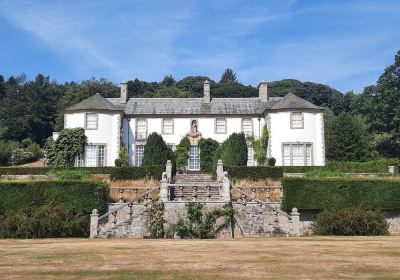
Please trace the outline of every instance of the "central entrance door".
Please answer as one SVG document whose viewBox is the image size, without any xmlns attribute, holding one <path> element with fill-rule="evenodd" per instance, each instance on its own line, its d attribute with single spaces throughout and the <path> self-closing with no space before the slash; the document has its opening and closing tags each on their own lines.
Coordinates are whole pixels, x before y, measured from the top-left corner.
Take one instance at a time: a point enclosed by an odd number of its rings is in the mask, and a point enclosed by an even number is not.
<svg viewBox="0 0 400 280">
<path fill-rule="evenodd" d="M 188 170 L 191 171 L 200 171 L 200 151 L 198 145 L 191 145 L 189 151 Z"/>
</svg>

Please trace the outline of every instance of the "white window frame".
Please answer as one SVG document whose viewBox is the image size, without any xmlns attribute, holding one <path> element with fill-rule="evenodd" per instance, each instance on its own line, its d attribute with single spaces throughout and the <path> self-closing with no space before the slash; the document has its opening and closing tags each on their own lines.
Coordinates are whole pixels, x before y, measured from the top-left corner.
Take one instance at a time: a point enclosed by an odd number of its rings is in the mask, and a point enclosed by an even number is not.
<svg viewBox="0 0 400 280">
<path fill-rule="evenodd" d="M 85 129 L 88 130 L 97 130 L 98 128 L 98 114 L 96 113 L 86 113 L 85 116 Z M 88 121 L 91 121 L 92 123 L 92 120 L 89 120 L 88 116 L 90 115 L 95 116 L 95 126 L 90 126 L 88 125 Z"/>
<path fill-rule="evenodd" d="M 304 129 L 304 113 L 299 111 L 292 111 L 294 112 L 290 112 L 290 128 L 293 129 Z M 294 120 L 296 114 L 296 117 L 299 113 L 300 115 L 301 120 L 301 124 L 297 124 L 295 123 L 299 120 Z"/>
<path fill-rule="evenodd" d="M 142 162 L 144 154 L 144 143 L 142 146 L 142 144 L 140 145 L 135 145 L 134 156 L 134 166 L 141 166 L 142 164 Z M 141 157 L 139 160 L 138 153 L 139 149 L 138 149 L 140 146 L 140 153 Z"/>
<path fill-rule="evenodd" d="M 241 123 L 241 130 L 245 135 L 246 137 L 253 136 L 254 134 L 254 132 L 253 121 L 251 117 L 247 118 L 242 118 Z M 246 121 L 249 120 L 250 122 L 250 127 L 251 127 L 249 135 L 244 129 L 244 122 Z"/>
<path fill-rule="evenodd" d="M 174 119 L 172 118 L 166 118 L 162 119 L 162 134 L 174 134 Z M 166 127 L 165 122 L 167 121 L 171 121 L 171 130 L 170 132 L 166 131 Z"/>
<path fill-rule="evenodd" d="M 145 118 L 138 118 L 137 120 L 136 118 L 135 132 L 135 136 L 137 140 L 146 140 L 147 138 L 147 132 L 148 128 L 147 119 Z M 142 132 L 137 131 L 139 130 L 139 121 L 143 121 L 144 123 L 144 132 L 140 131 Z"/>
<path fill-rule="evenodd" d="M 282 153 L 282 166 L 313 166 L 314 164 L 313 151 L 313 143 L 309 142 L 292 142 L 290 143 L 282 143 L 282 149 L 281 147 Z M 293 165 L 293 145 L 302 145 L 303 147 L 303 164 L 301 165 Z M 284 149 L 285 151 L 285 146 L 287 147 L 288 146 L 289 148 L 290 165 L 285 164 L 285 156 Z M 309 158 L 307 155 L 309 150 Z"/>
<path fill-rule="evenodd" d="M 215 134 L 226 134 L 227 132 L 227 119 L 224 117 L 217 117 L 219 118 L 215 118 Z M 219 131 L 218 128 L 220 126 L 222 126 L 222 124 L 217 123 L 220 122 L 218 121 L 223 122 L 223 131 Z"/>
<path fill-rule="evenodd" d="M 105 144 L 97 144 L 90 143 L 90 144 L 85 146 L 85 150 L 83 154 L 79 155 L 75 160 L 75 167 L 99 167 L 107 166 L 107 145 Z M 94 147 L 95 154 L 93 158 L 89 161 L 87 157 L 88 153 L 87 152 L 88 147 Z M 102 155 L 100 155 L 100 151 L 101 147 L 105 147 L 103 149 Z M 88 165 L 88 163 L 92 163 L 93 162 L 94 163 L 89 166 Z M 102 162 L 100 162 L 100 158 L 102 158 Z"/>
<path fill-rule="evenodd" d="M 188 170 L 196 171 L 200 171 L 200 147 L 197 145 L 191 145 L 189 148 L 189 153 L 188 166 Z M 193 155 L 192 150 L 196 150 L 196 154 L 194 154 Z"/>
<path fill-rule="evenodd" d="M 247 166 L 255 166 L 254 155 L 254 148 L 250 145 L 248 145 L 247 148 L 248 153 L 247 160 Z"/>
</svg>

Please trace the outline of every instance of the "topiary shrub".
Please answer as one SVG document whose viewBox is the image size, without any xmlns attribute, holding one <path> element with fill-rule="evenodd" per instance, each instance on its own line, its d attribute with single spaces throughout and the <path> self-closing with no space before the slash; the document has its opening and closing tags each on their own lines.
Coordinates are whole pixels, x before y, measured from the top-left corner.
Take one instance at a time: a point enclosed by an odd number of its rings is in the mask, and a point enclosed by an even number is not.
<svg viewBox="0 0 400 280">
<path fill-rule="evenodd" d="M 190 139 L 189 141 L 188 137 L 183 137 L 180 142 L 176 147 L 174 154 L 176 164 L 176 168 L 179 169 L 185 167 L 187 167 L 189 156 L 188 152 L 191 144 L 190 143 Z"/>
<path fill-rule="evenodd" d="M 173 161 L 174 158 L 172 150 L 167 146 L 162 137 L 162 136 L 154 132 L 150 134 L 144 147 L 144 153 L 142 163 L 143 166 L 161 165 L 165 165 L 168 159 Z"/>
<path fill-rule="evenodd" d="M 119 155 L 119 159 L 116 159 L 116 166 L 123 167 L 127 167 L 129 166 L 129 162 L 128 147 L 126 145 L 122 145 L 120 146 Z M 120 165 L 117 165 L 117 160 L 119 160 L 118 164 Z"/>
<path fill-rule="evenodd" d="M 121 167 L 122 165 L 122 160 L 118 158 L 116 159 L 115 159 L 114 163 L 116 167 Z"/>
<path fill-rule="evenodd" d="M 214 159 L 216 152 L 220 145 L 219 144 L 216 140 L 209 138 L 203 138 L 199 141 L 200 155 L 200 161 L 201 171 L 204 172 L 215 172 L 216 166 L 214 163 Z"/>
<path fill-rule="evenodd" d="M 247 160 L 248 154 L 247 145 L 244 133 L 233 133 L 223 143 L 221 148 L 218 152 L 217 156 L 222 160 L 224 165 L 231 166 L 247 166 Z"/>
<path fill-rule="evenodd" d="M 360 208 L 345 208 L 343 209 L 337 209 L 325 210 L 318 214 L 312 226 L 314 235 L 336 235 L 355 236 L 378 235 L 388 235 L 388 224 L 382 212 L 373 210 L 368 210 Z"/>
<path fill-rule="evenodd" d="M 274 167 L 276 163 L 276 159 L 273 157 L 269 158 L 268 159 L 268 163 L 267 161 L 268 166 Z"/>
</svg>

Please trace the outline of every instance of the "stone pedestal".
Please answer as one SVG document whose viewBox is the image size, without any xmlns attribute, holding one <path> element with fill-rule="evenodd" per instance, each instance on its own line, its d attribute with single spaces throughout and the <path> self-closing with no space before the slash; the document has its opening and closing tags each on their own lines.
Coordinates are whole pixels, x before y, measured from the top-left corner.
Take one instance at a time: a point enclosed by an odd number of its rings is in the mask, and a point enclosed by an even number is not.
<svg viewBox="0 0 400 280">
<path fill-rule="evenodd" d="M 225 170 L 224 175 L 222 182 L 222 187 L 221 200 L 226 201 L 224 202 L 229 202 L 231 201 L 230 190 L 230 181 L 228 175 L 228 171 L 227 173 Z"/>
<path fill-rule="evenodd" d="M 291 218 L 291 224 L 292 222 L 291 229 L 291 234 L 294 236 L 300 236 L 300 213 L 299 213 L 297 208 L 293 208 L 291 214 L 290 212 Z"/>
<path fill-rule="evenodd" d="M 216 171 L 217 179 L 218 182 L 222 182 L 224 177 L 223 164 L 222 160 L 219 159 L 217 163 L 217 167 Z"/>
<path fill-rule="evenodd" d="M 98 236 L 98 226 L 99 216 L 98 211 L 97 209 L 93 209 L 92 214 L 90 214 L 90 238 L 94 238 Z"/>
<path fill-rule="evenodd" d="M 168 182 L 167 173 L 163 171 L 162 178 L 160 186 L 159 198 L 161 202 L 167 202 L 168 200 Z"/>
<path fill-rule="evenodd" d="M 171 182 L 172 178 L 172 165 L 171 160 L 167 160 L 166 169 L 167 181 L 170 182 Z"/>
</svg>

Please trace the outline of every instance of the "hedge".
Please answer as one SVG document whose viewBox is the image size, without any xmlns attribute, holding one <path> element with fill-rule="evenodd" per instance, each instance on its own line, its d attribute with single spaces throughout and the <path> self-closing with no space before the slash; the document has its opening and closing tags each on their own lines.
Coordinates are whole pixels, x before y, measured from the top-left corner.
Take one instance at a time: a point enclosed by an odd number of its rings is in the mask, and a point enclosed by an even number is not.
<svg viewBox="0 0 400 280">
<path fill-rule="evenodd" d="M 111 175 L 111 179 L 114 180 L 128 180 L 143 179 L 147 178 L 151 179 L 151 178 L 155 179 L 160 180 L 163 172 L 165 171 L 165 167 L 163 166 L 143 166 L 139 167 L 124 167 L 112 168 L 110 173 Z"/>
<path fill-rule="evenodd" d="M 379 160 L 363 162 L 328 162 L 326 166 L 283 166 L 283 173 L 305 173 L 311 171 L 317 170 L 337 172 L 354 173 L 388 173 L 388 165 L 394 165 L 398 172 L 398 166 L 399 162 L 398 159 L 379 159 Z"/>
<path fill-rule="evenodd" d="M 341 178 L 289 178 L 282 178 L 283 196 L 282 207 L 287 210 L 294 208 L 313 210 L 334 209 L 356 207 L 385 210 L 394 209 L 400 209 L 400 180 L 386 179 L 377 179 L 351 178 L 347 177 Z"/>
<path fill-rule="evenodd" d="M 276 179 L 280 179 L 283 175 L 282 167 L 257 166 L 224 166 L 224 170 L 228 172 L 229 176 L 233 179 L 242 179 L 255 180 Z"/>
<path fill-rule="evenodd" d="M 22 182 L 0 182 L 0 215 L 9 210 L 31 210 L 47 204 L 64 204 L 70 209 L 78 213 L 83 213 L 87 214 L 96 208 L 101 212 L 105 212 L 108 192 L 108 188 L 102 182 L 88 181 L 26 181 Z"/>
<path fill-rule="evenodd" d="M 121 180 L 135 179 L 152 178 L 161 179 L 162 172 L 166 171 L 164 166 L 142 166 L 140 167 L 74 167 L 56 168 L 46 167 L 24 168 L 18 168 L 12 167 L 0 168 L 0 175 L 44 175 L 61 171 L 72 171 L 70 170 L 78 171 L 86 171 L 91 174 L 111 174 L 111 178 Z"/>
</svg>

